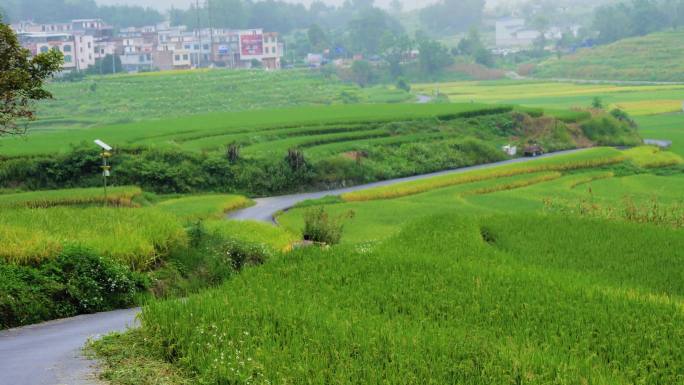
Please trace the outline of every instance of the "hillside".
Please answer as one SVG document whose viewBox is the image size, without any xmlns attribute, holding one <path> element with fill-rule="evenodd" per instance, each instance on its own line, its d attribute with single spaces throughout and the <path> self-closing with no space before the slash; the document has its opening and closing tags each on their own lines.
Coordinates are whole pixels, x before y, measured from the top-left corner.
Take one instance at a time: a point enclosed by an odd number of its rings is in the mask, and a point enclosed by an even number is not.
<svg viewBox="0 0 684 385">
<path fill-rule="evenodd" d="M 52 82 L 48 89 L 53 93 L 54 99 L 38 104 L 39 121 L 32 125 L 33 129 L 87 127 L 97 125 L 129 122 L 161 118 L 179 117 L 194 114 L 317 105 L 325 105 L 347 103 L 379 103 L 408 101 L 413 96 L 403 91 L 381 87 L 361 88 L 315 71 L 303 70 L 273 71 L 251 70 L 232 71 L 217 69 L 211 70 L 175 71 L 107 76 L 90 76 L 78 82 Z"/>
<path fill-rule="evenodd" d="M 599 80 L 663 81 L 673 81 L 680 82 L 684 81 L 684 31 L 658 33 L 640 37 L 625 39 L 612 44 L 588 49 L 583 49 L 572 55 L 565 56 L 561 59 L 552 59 L 539 65 L 533 75 L 542 78 L 592 79 Z"/>
</svg>

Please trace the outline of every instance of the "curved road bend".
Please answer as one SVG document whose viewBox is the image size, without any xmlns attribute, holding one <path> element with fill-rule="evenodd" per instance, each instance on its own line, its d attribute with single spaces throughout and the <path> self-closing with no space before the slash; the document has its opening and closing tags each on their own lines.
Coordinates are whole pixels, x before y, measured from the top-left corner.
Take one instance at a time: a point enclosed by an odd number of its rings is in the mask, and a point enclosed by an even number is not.
<svg viewBox="0 0 684 385">
<path fill-rule="evenodd" d="M 242 220 L 254 220 L 268 222 L 274 221 L 274 215 L 280 211 L 288 209 L 302 201 L 312 199 L 316 199 L 331 195 L 337 195 L 366 189 L 376 187 L 387 186 L 403 182 L 427 179 L 432 177 L 453 174 L 457 174 L 473 170 L 484 169 L 510 164 L 527 162 L 534 159 L 540 159 L 578 152 L 586 149 L 575 149 L 571 150 L 561 151 L 546 154 L 533 158 L 518 158 L 497 162 L 449 170 L 389 180 L 381 181 L 363 185 L 358 185 L 346 188 L 324 191 L 253 199 L 257 203 L 253 206 L 249 207 L 229 213 L 227 217 L 231 219 Z"/>
<path fill-rule="evenodd" d="M 140 309 L 128 309 L 74 317 L 4 331 L 0 331 L 0 385 L 76 385 L 97 384 L 93 366 L 95 362 L 85 359 L 81 353 L 81 349 L 89 338 L 128 328 L 136 325 L 136 316 Z M 304 200 L 345 193 L 373 187 L 386 186 L 407 181 L 419 180 L 441 175 L 454 174 L 472 170 L 489 168 L 500 165 L 525 162 L 530 158 L 519 158 L 511 160 L 379 182 L 334 190 L 256 199 L 256 205 L 228 214 L 229 218 L 241 220 L 273 221 L 274 215 L 279 211 L 287 209 Z M 577 149 L 543 155 L 537 158 L 546 158 L 583 150 Z"/>
<path fill-rule="evenodd" d="M 125 309 L 115 311 L 79 316 L 61 320 L 57 320 L 10 330 L 0 331 L 0 385 L 76 385 L 97 384 L 93 367 L 95 362 L 84 358 L 81 351 L 88 338 L 124 330 L 128 327 L 136 325 L 135 317 L 140 309 Z"/>
</svg>

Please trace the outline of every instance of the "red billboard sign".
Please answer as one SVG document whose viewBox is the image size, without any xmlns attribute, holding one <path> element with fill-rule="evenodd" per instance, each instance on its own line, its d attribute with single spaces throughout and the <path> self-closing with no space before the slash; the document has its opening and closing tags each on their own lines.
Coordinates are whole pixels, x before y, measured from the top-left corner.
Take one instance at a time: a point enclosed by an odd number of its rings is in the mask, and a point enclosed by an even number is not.
<svg viewBox="0 0 684 385">
<path fill-rule="evenodd" d="M 263 34 L 257 30 L 240 35 L 240 48 L 241 56 L 259 56 L 263 55 Z"/>
</svg>

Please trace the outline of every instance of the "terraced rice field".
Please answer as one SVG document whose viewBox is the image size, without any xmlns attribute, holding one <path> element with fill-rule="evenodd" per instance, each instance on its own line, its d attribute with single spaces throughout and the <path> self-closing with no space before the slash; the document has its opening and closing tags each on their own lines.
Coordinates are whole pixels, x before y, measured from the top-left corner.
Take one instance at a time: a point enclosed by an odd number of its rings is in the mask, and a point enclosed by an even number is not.
<svg viewBox="0 0 684 385">
<path fill-rule="evenodd" d="M 327 207 L 333 217 L 353 209 L 356 214 L 346 227 L 343 242 L 356 243 L 383 240 L 399 231 L 406 223 L 419 217 L 438 214 L 446 208 L 456 210 L 460 213 L 473 214 L 481 213 L 544 212 L 546 202 L 553 201 L 570 209 L 576 209 L 583 203 L 590 202 L 605 208 L 620 207 L 626 197 L 640 205 L 646 205 L 655 197 L 665 206 L 676 205 L 682 201 L 681 190 L 684 186 L 684 178 L 677 174 L 673 176 L 660 176 L 645 174 L 616 177 L 611 168 L 619 170 L 623 161 L 639 163 L 648 158 L 647 166 L 655 159 L 675 160 L 674 163 L 661 164 L 657 162 L 652 167 L 670 166 L 683 160 L 670 152 L 652 154 L 651 146 L 622 152 L 612 149 L 597 149 L 547 160 L 542 160 L 522 165 L 511 165 L 400 184 L 390 187 L 375 188 L 347 194 Z M 290 210 L 278 218 L 279 222 L 292 233 L 303 228 L 303 215 L 307 208 L 303 207 Z"/>
<path fill-rule="evenodd" d="M 0 156 L 15 156 L 45 154 L 70 150 L 73 145 L 91 142 L 98 137 L 115 147 L 134 148 L 142 146 L 172 148 L 178 148 L 193 151 L 225 151 L 227 145 L 234 142 L 243 144 L 246 155 L 268 152 L 274 149 L 284 151 L 293 146 L 307 147 L 345 141 L 360 141 L 370 138 L 386 138 L 397 134 L 377 125 L 393 121 L 411 121 L 423 119 L 434 119 L 440 116 L 457 117 L 463 115 L 502 112 L 512 108 L 469 103 L 465 104 L 403 105 L 399 104 L 335 106 L 274 110 L 267 110 L 230 113 L 215 113 L 204 115 L 100 127 L 36 132 L 25 138 L 0 138 Z"/>
<path fill-rule="evenodd" d="M 106 201 L 103 188 L 87 188 L 54 190 L 26 192 L 10 194 L 0 194 L 0 208 L 44 208 L 58 206 L 89 205 L 98 204 L 104 204 L 120 206 L 130 206 L 134 205 L 132 200 L 143 192 L 140 188 L 132 186 L 123 186 L 121 187 L 110 187 L 107 192 Z"/>
<path fill-rule="evenodd" d="M 0 236 L 3 240 L 0 257 L 9 262 L 23 264 L 36 264 L 46 259 L 56 257 L 68 245 L 79 245 L 92 250 L 102 256 L 109 257 L 135 270 L 145 270 L 151 267 L 171 250 L 186 244 L 187 238 L 185 231 L 176 217 L 151 208 L 54 207 L 39 209 L 0 209 Z"/>
<path fill-rule="evenodd" d="M 431 94 L 437 92 L 447 95 L 452 102 L 461 103 L 473 101 L 483 103 L 504 103 L 551 108 L 568 109 L 575 107 L 586 108 L 591 105 L 593 98 L 600 97 L 607 107 L 619 107 L 623 108 L 632 115 L 639 116 L 681 111 L 684 98 L 684 85 L 625 86 L 605 84 L 582 84 L 540 81 L 488 81 L 486 82 L 461 82 L 425 84 L 417 84 L 412 87 L 413 92 L 421 94 Z"/>
<path fill-rule="evenodd" d="M 362 102 L 382 103 L 407 101 L 412 97 L 404 91 L 380 87 L 365 89 L 307 70 L 277 71 L 272 72 L 247 70 L 241 71 L 216 69 L 216 70 L 179 71 L 125 75 L 90 77 L 80 82 L 52 83 L 49 88 L 55 97 L 52 101 L 40 104 L 39 113 L 41 120 L 33 129 L 39 130 L 108 124 L 228 111 L 281 108 L 297 106 L 338 104 L 343 102 L 344 95 L 350 95 Z"/>
<path fill-rule="evenodd" d="M 648 383 L 676 383 L 682 371 L 684 334 L 677 325 L 681 322 L 684 257 L 681 230 L 653 222 L 643 223 L 547 211 L 548 199 L 617 207 L 624 194 L 635 202 L 648 202 L 655 196 L 662 204 L 680 201 L 684 177 L 647 174 L 616 176 L 619 166 L 598 162 L 593 167 L 575 168 L 579 160 L 617 158 L 639 163 L 650 147 L 621 154 L 616 150 L 600 150 L 561 159 L 556 170 L 477 178 L 412 195 L 378 201 L 348 202 L 328 198 L 321 201 L 331 216 L 352 210 L 356 215 L 345 224 L 343 244 L 329 249 L 313 248 L 299 250 L 244 273 L 219 288 L 179 301 L 154 302 L 143 310 L 141 334 L 156 346 L 174 346 L 175 368 L 191 383 L 405 383 L 409 384 L 574 383 L 619 384 Z M 302 214 L 316 202 L 307 202 L 306 207 L 296 208 L 278 217 L 282 225 L 294 231 L 302 228 Z"/>
</svg>

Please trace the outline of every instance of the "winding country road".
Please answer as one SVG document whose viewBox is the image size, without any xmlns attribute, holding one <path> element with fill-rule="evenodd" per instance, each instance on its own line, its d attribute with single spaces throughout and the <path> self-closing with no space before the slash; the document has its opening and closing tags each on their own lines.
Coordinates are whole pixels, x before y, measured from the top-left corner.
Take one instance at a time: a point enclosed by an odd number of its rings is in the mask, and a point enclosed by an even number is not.
<svg viewBox="0 0 684 385">
<path fill-rule="evenodd" d="M 115 311 L 81 316 L 3 331 L 0 331 L 0 385 L 76 385 L 97 384 L 94 374 L 94 362 L 86 359 L 82 356 L 81 349 L 89 338 L 128 328 L 136 325 L 136 316 L 140 309 L 127 309 Z M 375 187 L 428 178 L 435 176 L 460 173 L 472 170 L 489 168 L 506 164 L 526 162 L 531 158 L 520 158 L 498 162 L 373 183 L 334 190 L 257 199 L 254 206 L 231 213 L 227 217 L 239 220 L 273 221 L 274 214 L 291 207 L 302 200 L 312 199 Z M 579 149 L 543 155 L 534 159 L 551 157 L 583 150 Z"/>
</svg>

